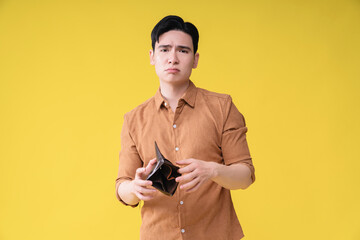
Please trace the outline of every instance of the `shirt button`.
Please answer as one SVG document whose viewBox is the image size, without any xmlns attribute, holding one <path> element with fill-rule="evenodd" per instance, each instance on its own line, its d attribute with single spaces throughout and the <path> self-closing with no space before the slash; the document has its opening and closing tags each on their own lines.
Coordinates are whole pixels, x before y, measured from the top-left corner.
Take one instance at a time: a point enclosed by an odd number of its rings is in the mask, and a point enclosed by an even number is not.
<svg viewBox="0 0 360 240">
<path fill-rule="evenodd" d="M 177 151 L 179 151 L 179 148 L 177 147 L 174 149 Z"/>
<path fill-rule="evenodd" d="M 180 201 L 180 203 L 182 206 L 184 202 L 182 201 Z"/>
<path fill-rule="evenodd" d="M 177 127 L 175 123 L 173 126 L 173 128 L 176 128 Z"/>
<path fill-rule="evenodd" d="M 181 233 L 185 233 L 185 229 L 181 229 Z"/>
</svg>

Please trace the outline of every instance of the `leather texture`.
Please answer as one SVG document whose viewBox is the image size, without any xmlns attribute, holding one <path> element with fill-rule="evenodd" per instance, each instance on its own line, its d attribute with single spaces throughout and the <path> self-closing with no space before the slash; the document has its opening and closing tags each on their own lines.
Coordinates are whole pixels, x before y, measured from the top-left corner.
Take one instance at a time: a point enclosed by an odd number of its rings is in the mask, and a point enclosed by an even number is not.
<svg viewBox="0 0 360 240">
<path fill-rule="evenodd" d="M 157 164 L 147 178 L 147 180 L 153 181 L 152 182 L 152 186 L 157 189 L 161 192 L 169 196 L 172 196 L 175 192 L 179 183 L 175 181 L 176 176 L 177 177 L 182 175 L 177 172 L 178 170 L 180 168 L 174 165 L 162 155 L 158 147 L 156 141 L 155 143 L 155 148 L 157 160 Z"/>
</svg>

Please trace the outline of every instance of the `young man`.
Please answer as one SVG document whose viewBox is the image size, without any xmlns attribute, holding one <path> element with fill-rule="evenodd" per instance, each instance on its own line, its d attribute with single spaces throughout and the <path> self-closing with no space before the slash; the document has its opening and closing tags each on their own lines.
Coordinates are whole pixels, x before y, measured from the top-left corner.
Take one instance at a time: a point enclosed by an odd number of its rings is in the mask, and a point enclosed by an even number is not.
<svg viewBox="0 0 360 240">
<path fill-rule="evenodd" d="M 246 141 L 246 128 L 244 119 L 233 103 L 229 95 L 215 93 L 196 87 L 189 79 L 193 68 L 197 67 L 199 56 L 197 49 L 199 35 L 195 26 L 177 16 L 166 16 L 154 28 L 151 35 L 152 41 L 152 50 L 150 50 L 150 63 L 154 66 L 160 82 L 160 87 L 154 96 L 125 115 L 121 136 L 121 146 L 119 171 L 116 183 L 117 197 L 123 203 L 134 207 L 142 200 L 144 204 L 141 210 L 142 220 L 140 239 L 168 240 L 177 239 L 195 239 L 238 240 L 244 236 L 233 206 L 229 189 L 245 189 L 255 181 L 254 169 Z M 156 141 L 164 156 L 174 164 L 180 167 L 180 176 L 175 179 L 180 184 L 174 195 L 170 197 L 151 187 L 152 181 L 145 180 L 156 163 L 154 141 Z"/>
</svg>

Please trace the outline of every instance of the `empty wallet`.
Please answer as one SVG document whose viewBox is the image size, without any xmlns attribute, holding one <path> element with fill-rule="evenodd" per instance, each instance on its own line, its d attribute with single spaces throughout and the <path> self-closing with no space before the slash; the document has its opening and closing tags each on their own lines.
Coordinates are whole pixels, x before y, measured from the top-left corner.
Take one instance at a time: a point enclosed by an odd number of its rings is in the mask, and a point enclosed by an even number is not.
<svg viewBox="0 0 360 240">
<path fill-rule="evenodd" d="M 178 170 L 180 168 L 174 165 L 162 155 L 157 145 L 156 140 L 155 142 L 155 147 L 157 162 L 156 166 L 154 168 L 148 176 L 147 179 L 148 180 L 152 181 L 152 186 L 157 189 L 161 192 L 169 196 L 172 196 L 175 192 L 179 183 L 175 181 L 176 176 L 177 177 L 182 175 L 177 172 Z"/>
</svg>

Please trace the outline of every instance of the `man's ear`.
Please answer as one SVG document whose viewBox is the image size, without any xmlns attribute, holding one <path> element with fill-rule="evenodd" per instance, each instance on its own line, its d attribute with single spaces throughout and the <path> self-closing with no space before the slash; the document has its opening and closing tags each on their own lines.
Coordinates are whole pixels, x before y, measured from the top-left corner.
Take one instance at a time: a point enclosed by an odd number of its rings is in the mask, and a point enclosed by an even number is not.
<svg viewBox="0 0 360 240">
<path fill-rule="evenodd" d="M 150 63 L 151 65 L 155 65 L 154 56 L 154 51 L 151 49 L 149 52 L 150 59 Z"/>
<path fill-rule="evenodd" d="M 198 63 L 199 59 L 199 53 L 196 53 L 194 57 L 193 69 L 197 68 Z"/>
</svg>

